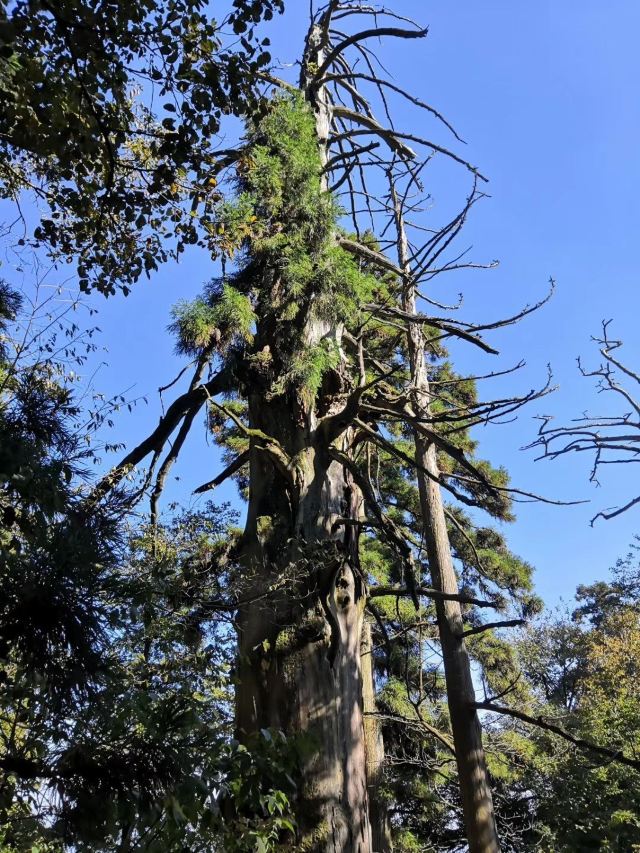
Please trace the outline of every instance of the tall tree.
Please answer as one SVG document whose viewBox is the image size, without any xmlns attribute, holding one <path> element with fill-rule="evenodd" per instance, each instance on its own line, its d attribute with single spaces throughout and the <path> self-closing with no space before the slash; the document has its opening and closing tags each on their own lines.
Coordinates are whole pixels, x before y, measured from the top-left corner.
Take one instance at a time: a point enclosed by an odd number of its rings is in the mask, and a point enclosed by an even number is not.
<svg viewBox="0 0 640 853">
<path fill-rule="evenodd" d="M 507 551 L 503 538 L 463 507 L 508 521 L 514 497 L 535 497 L 511 488 L 505 472 L 478 458 L 471 431 L 545 395 L 548 385 L 518 397 L 482 399 L 478 383 L 511 370 L 470 377 L 455 374 L 444 345 L 451 339 L 495 355 L 482 333 L 515 323 L 547 300 L 500 321 L 472 324 L 434 300 L 429 281 L 476 265 L 448 252 L 482 194 L 483 175 L 459 155 L 427 138 L 393 128 L 389 100 L 401 97 L 459 137 L 436 110 L 384 77 L 369 46 L 372 37 L 423 38 L 427 31 L 390 10 L 332 0 L 312 19 L 295 84 L 272 76 L 267 50 L 250 26 L 282 6 L 277 2 L 236 3 L 227 23 L 241 37 L 237 50 L 225 50 L 200 1 L 137 4 L 13 4 L 3 8 L 0 86 L 16 94 L 2 119 L 3 192 L 17 201 L 26 187 L 50 207 L 33 238 L 55 256 L 78 260 L 81 287 L 126 288 L 168 254 L 198 242 L 224 261 L 223 272 L 194 303 L 177 305 L 172 323 L 180 348 L 196 365 L 186 392 L 174 400 L 151 435 L 129 453 L 88 495 L 77 486 L 78 437 L 69 433 L 70 394 L 50 363 L 19 374 L 3 352 L 1 428 L 13 452 L 2 455 L 3 578 L 11 593 L 3 606 L 2 780 L 5 845 L 49 841 L 78 849 L 265 849 L 276 846 L 312 851 L 388 851 L 399 819 L 407 814 L 399 774 L 383 774 L 385 745 L 407 765 L 415 759 L 411 802 L 418 802 L 439 772 L 455 802 L 438 813 L 438 832 L 452 849 L 460 845 L 459 799 L 471 851 L 495 851 L 499 848 L 478 708 L 531 724 L 636 772 L 637 758 L 606 738 L 612 717 L 633 710 L 633 683 L 620 709 L 606 690 L 637 643 L 634 615 L 601 618 L 604 632 L 591 649 L 589 688 L 596 700 L 583 708 L 599 740 L 499 702 L 506 694 L 521 699 L 512 651 L 499 632 L 522 622 L 539 606 L 531 592 L 530 568 Z M 158 511 L 164 485 L 203 406 L 227 465 L 200 494 L 235 476 L 249 503 L 244 532 L 226 536 L 214 510 L 164 523 Z M 421 218 L 424 169 L 437 156 L 466 170 L 472 185 L 462 209 L 443 225 Z M 150 498 L 150 527 L 136 531 L 122 555 L 109 515 L 146 493 Z M 217 612 L 232 613 L 237 634 L 234 741 L 226 722 L 230 684 L 213 671 L 228 664 Z M 236 147 L 220 152 L 211 142 L 227 103 L 246 120 L 246 135 Z M 122 478 L 150 455 L 152 460 L 136 493 L 123 495 Z M 24 627 L 24 599 L 45 603 Z M 37 795 L 51 811 L 43 816 L 24 806 Z M 150 109 L 155 84 L 166 101 L 158 114 Z M 597 664 L 604 646 L 620 639 L 605 666 Z M 15 306 L 9 293 L 0 307 L 6 322 Z M 294 825 L 285 814 L 297 783 Z M 476 701 L 472 661 L 486 699 Z M 494 622 L 480 617 L 490 609 L 509 612 Z M 428 641 L 437 647 L 431 662 L 424 661 Z M 140 82 L 139 98 L 130 99 L 132 81 Z"/>
<path fill-rule="evenodd" d="M 422 521 L 433 587 L 440 592 L 454 596 L 453 600 L 437 600 L 436 605 L 440 641 L 442 649 L 448 701 L 468 840 L 471 852 L 499 851 L 491 791 L 489 785 L 480 724 L 476 710 L 470 658 L 465 645 L 462 606 L 455 598 L 458 594 L 458 582 L 454 567 L 439 479 L 440 475 L 436 443 L 430 439 L 423 423 L 430 420 L 431 392 L 427 371 L 425 335 L 419 323 L 413 322 L 417 314 L 417 290 L 411 264 L 403 204 L 392 180 L 391 192 L 398 238 L 398 261 L 403 273 L 402 309 L 409 317 L 408 349 L 413 397 L 415 455 Z"/>
<path fill-rule="evenodd" d="M 304 734 L 314 747 L 306 760 L 297 808 L 298 849 L 370 851 L 372 834 L 368 784 L 380 752 L 368 756 L 363 694 L 371 697 L 371 684 L 363 685 L 361 649 L 365 607 L 374 599 L 409 597 L 418 609 L 423 598 L 481 607 L 507 607 L 500 586 L 513 593 L 518 618 L 499 622 L 505 626 L 521 619 L 531 606 L 527 579 L 495 560 L 496 573 L 469 558 L 467 590 L 458 591 L 439 494 L 442 487 L 458 502 L 483 509 L 500 518 L 510 517 L 507 475 L 474 458 L 468 431 L 475 423 L 491 421 L 546 393 L 546 387 L 508 400 L 478 400 L 472 379 L 453 378 L 444 365 L 443 339 L 454 338 L 494 354 L 481 331 L 514 323 L 534 308 L 505 320 L 479 325 L 435 313 L 426 297 L 427 314 L 415 311 L 414 288 L 438 274 L 473 265 L 442 258 L 481 195 L 477 170 L 456 154 L 424 138 L 379 123 L 359 84 L 369 84 L 384 110 L 387 91 L 407 95 L 372 69 L 367 39 L 378 36 L 418 39 L 427 32 L 394 14 L 355 4 L 331 2 L 314 18 L 306 42 L 298 87 L 265 73 L 263 77 L 276 91 L 248 121 L 246 142 L 237 150 L 232 199 L 220 200 L 213 211 L 218 244 L 228 256 L 240 253 L 235 271 L 212 283 L 202 298 L 177 310 L 174 323 L 182 349 L 198 363 L 188 390 L 171 405 L 155 431 L 123 459 L 96 490 L 96 500 L 150 453 L 153 461 L 147 478 L 154 505 L 198 411 L 206 404 L 214 431 L 230 453 L 226 470 L 197 491 L 213 488 L 231 476 L 240 476 L 248 490 L 248 514 L 243 536 L 227 556 L 239 569 L 248 593 L 239 609 L 237 725 L 242 738 L 269 726 Z M 438 608 L 449 681 L 455 753 L 460 764 L 469 839 L 473 850 L 497 849 L 463 634 L 490 634 L 494 625 L 474 618 L 472 628 L 464 625 L 461 611 Z M 435 152 L 467 169 L 474 187 L 461 212 L 411 251 L 411 272 L 384 253 L 403 239 L 397 211 L 386 190 L 369 190 L 366 174 L 379 173 L 386 184 L 390 166 L 407 193 L 421 190 L 420 173 Z M 373 470 L 383 462 L 398 489 L 420 472 L 426 501 L 415 511 L 429 556 L 411 533 L 407 508 L 381 492 Z M 369 537 L 385 546 L 395 583 L 377 586 L 360 558 Z M 338 28 L 378 14 L 394 19 L 393 25 L 343 31 Z M 341 228 L 338 190 L 344 186 L 354 233 Z M 436 396 L 419 376 L 431 362 L 442 387 Z M 474 536 L 452 511 L 448 513 L 477 558 Z M 364 229 L 358 201 L 382 238 L 379 243 Z M 356 71 L 349 62 L 350 50 L 364 59 L 368 70 Z M 419 109 L 441 118 L 431 106 L 408 96 Z M 493 595 L 488 601 L 473 594 L 472 583 Z M 177 429 L 175 441 L 161 463 L 164 445 Z M 384 239 L 389 226 L 396 229 L 396 238 Z M 384 838 L 383 819 L 374 835 Z M 427 567 L 435 583 L 422 579 Z M 460 694 L 457 676 L 467 680 Z"/>
</svg>

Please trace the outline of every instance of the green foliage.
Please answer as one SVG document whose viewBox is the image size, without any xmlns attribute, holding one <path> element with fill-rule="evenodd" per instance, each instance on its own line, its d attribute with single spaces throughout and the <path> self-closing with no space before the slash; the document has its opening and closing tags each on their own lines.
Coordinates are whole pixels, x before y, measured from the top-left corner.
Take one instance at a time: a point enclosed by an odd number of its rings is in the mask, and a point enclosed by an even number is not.
<svg viewBox="0 0 640 853">
<path fill-rule="evenodd" d="M 334 321 L 354 322 L 363 304 L 377 285 L 374 276 L 360 270 L 358 262 L 335 243 L 336 226 L 340 211 L 330 194 L 323 189 L 320 178 L 321 162 L 313 114 L 300 95 L 277 97 L 270 105 L 266 114 L 251 133 L 245 166 L 240 175 L 240 185 L 253 201 L 253 214 L 256 219 L 256 234 L 247 244 L 249 267 L 259 274 L 267 267 L 278 269 L 278 281 L 260 299 L 260 318 L 264 321 L 277 314 L 284 326 L 306 312 Z M 241 195 L 241 203 L 246 203 L 247 195 Z"/>
<path fill-rule="evenodd" d="M 3 851 L 110 851 L 126 843 L 151 851 L 270 850 L 292 833 L 289 802 L 297 786 L 299 749 L 277 733 L 266 732 L 252 744 L 241 746 L 231 738 L 232 671 L 234 644 L 229 597 L 241 594 L 229 555 L 229 528 L 237 517 L 226 508 L 206 505 L 201 513 L 174 510 L 168 521 L 153 529 L 139 521 L 125 528 L 126 494 L 115 494 L 97 506 L 87 499 L 85 466 L 97 459 L 96 431 L 113 410 L 106 402 L 91 414 L 76 402 L 70 364 L 83 363 L 84 352 L 95 345 L 67 317 L 70 307 L 30 317 L 31 347 L 23 347 L 20 297 L 5 284 L 0 287 L 2 381 L 0 391 L 0 722 L 0 845 Z M 234 316 L 236 297 L 223 293 L 217 323 Z M 64 340 L 65 361 L 57 361 L 56 334 Z"/>
<path fill-rule="evenodd" d="M 295 824 L 292 818 L 290 796 L 295 792 L 296 784 L 293 777 L 299 775 L 299 755 L 295 744 L 288 743 L 282 733 L 263 730 L 245 745 L 232 742 L 229 754 L 229 765 L 225 768 L 228 781 L 223 788 L 222 795 L 228 797 L 234 815 L 224 823 L 222 831 L 223 849 L 235 853 L 268 853 L 283 848 L 295 832 Z"/>
<path fill-rule="evenodd" d="M 239 254 L 238 268 L 225 287 L 229 293 L 246 294 L 244 314 L 233 318 L 240 328 L 244 320 L 244 344 L 254 343 L 254 350 L 245 351 L 247 358 L 256 358 L 268 341 L 270 361 L 263 361 L 264 370 L 272 373 L 271 394 L 297 393 L 305 405 L 311 405 L 326 373 L 337 370 L 341 359 L 338 347 L 327 338 L 311 344 L 308 337 L 311 327 L 342 323 L 356 325 L 363 305 L 385 286 L 335 241 L 340 210 L 320 180 L 321 164 L 313 114 L 299 94 L 277 96 L 265 106 L 264 114 L 248 130 L 248 141 L 238 171 L 236 198 L 220 200 L 212 227 L 219 245 L 228 256 Z M 179 305 L 172 327 L 184 352 L 192 353 L 201 346 L 222 318 L 215 316 L 207 296 L 190 306 Z M 253 311 L 257 317 L 255 340 L 247 333 L 253 322 Z M 232 307 L 237 313 L 240 296 L 236 296 Z"/>
<path fill-rule="evenodd" d="M 313 402 L 321 386 L 324 375 L 328 372 L 337 368 L 340 362 L 340 354 L 336 342 L 323 340 L 315 346 L 306 348 L 295 353 L 288 370 L 272 387 L 272 393 L 276 395 L 284 392 L 289 385 L 298 388 L 301 399 L 309 405 Z"/>
<path fill-rule="evenodd" d="M 0 289 L 0 335 L 3 341 L 0 364 L 0 583 L 4 592 L 0 604 L 0 659 L 8 660 L 11 670 L 38 681 L 45 692 L 56 695 L 87 687 L 85 682 L 96 674 L 108 619 L 104 604 L 119 537 L 108 507 L 99 513 L 84 505 L 76 484 L 95 455 L 90 443 L 97 422 L 86 421 L 73 397 L 74 367 L 84 362 L 83 351 L 94 349 L 89 335 L 81 333 L 68 316 L 74 306 L 38 316 L 38 308 L 30 320 L 32 336 L 27 347 L 19 326 L 23 320 L 20 296 L 3 283 Z M 59 348 L 58 337 L 65 341 L 66 365 L 49 355 Z"/>
<path fill-rule="evenodd" d="M 282 10 L 282 0 L 254 0 L 250 3 L 234 2 L 224 25 L 243 38 L 229 49 L 223 45 L 221 24 L 212 19 L 205 0 L 130 0 L 106 4 L 72 0 L 34 5 L 28 2 L 0 3 L 0 195 L 17 203 L 22 192 L 30 193 L 42 205 L 43 213 L 33 236 L 36 245 L 43 245 L 52 256 L 76 263 L 82 286 L 112 293 L 120 285 L 124 290 L 171 255 L 175 256 L 195 242 L 215 250 L 207 229 L 218 167 L 214 145 L 224 114 L 241 114 L 255 103 L 255 73 L 269 64 L 268 39 L 257 38 L 256 24 Z"/>
<path fill-rule="evenodd" d="M 172 310 L 173 321 L 169 330 L 176 336 L 178 352 L 192 356 L 199 355 L 206 351 L 211 352 L 213 348 L 224 352 L 234 341 L 239 344 L 251 342 L 256 318 L 249 298 L 227 283 L 223 283 L 219 288 L 215 282 L 208 289 L 207 298 L 200 297 L 191 302 L 181 301 Z"/>
<path fill-rule="evenodd" d="M 616 565 L 612 580 L 578 588 L 578 606 L 572 615 L 545 621 L 528 631 L 518 648 L 519 660 L 530 687 L 533 713 L 556 719 L 571 735 L 635 756 L 640 748 L 640 699 L 637 661 L 640 654 L 640 634 L 637 557 L 633 551 Z M 536 730 L 517 733 L 529 740 L 518 748 L 524 759 L 512 765 L 510 785 L 512 803 L 521 798 L 528 803 L 529 821 L 533 807 L 533 821 L 527 848 L 562 853 L 577 850 L 632 851 L 640 846 L 640 773 L 613 761 L 605 761 L 559 742 L 553 735 Z"/>
<path fill-rule="evenodd" d="M 95 412 L 82 412 L 74 398 L 75 371 L 94 348 L 91 331 L 82 332 L 71 318 L 78 306 L 54 295 L 25 316 L 20 296 L 4 283 L 0 288 L 0 365 L 0 582 L 3 592 L 0 602 L 0 836 L 6 849 L 31 849 L 27 841 L 42 841 L 45 850 L 50 832 L 40 823 L 33 807 L 46 801 L 48 786 L 55 780 L 46 761 L 66 737 L 75 710 L 102 684 L 108 652 L 108 634 L 113 624 L 109 604 L 117 586 L 113 573 L 120 544 L 118 525 L 119 501 L 115 495 L 99 509 L 84 504 L 82 486 L 86 466 L 97 458 L 91 441 L 97 428 L 117 404 L 101 403 Z"/>
</svg>

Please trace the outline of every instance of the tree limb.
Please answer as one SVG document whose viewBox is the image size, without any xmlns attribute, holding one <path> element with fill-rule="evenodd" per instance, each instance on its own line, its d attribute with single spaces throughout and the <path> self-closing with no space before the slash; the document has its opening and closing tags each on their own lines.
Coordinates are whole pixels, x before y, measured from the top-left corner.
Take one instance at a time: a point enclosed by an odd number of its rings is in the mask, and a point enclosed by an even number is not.
<svg viewBox="0 0 640 853">
<path fill-rule="evenodd" d="M 484 633 L 489 630 L 513 627 L 518 627 L 526 624 L 526 620 L 522 619 L 515 619 L 511 620 L 507 620 L 490 623 L 486 623 L 466 630 L 459 635 L 460 639 Z"/>
<path fill-rule="evenodd" d="M 346 38 L 332 49 L 314 76 L 314 81 L 317 85 L 321 85 L 324 81 L 322 80 L 323 76 L 337 58 L 350 46 L 371 37 L 395 37 L 407 39 L 423 38 L 427 36 L 428 32 L 428 28 L 415 30 L 411 30 L 395 27 L 380 27 L 361 31 Z"/>
<path fill-rule="evenodd" d="M 546 720 L 542 715 L 535 717 L 505 706 L 497 705 L 489 701 L 474 704 L 477 709 L 505 715 L 553 733 L 582 749 L 604 756 L 610 761 L 621 763 L 640 772 L 640 760 L 631 759 L 624 755 L 622 751 L 618 751 L 596 744 L 591 741 L 574 736 L 559 726 Z"/>
<path fill-rule="evenodd" d="M 446 593 L 427 587 L 419 587 L 414 591 L 420 596 L 436 599 L 456 601 L 462 604 L 467 604 L 482 608 L 488 608 L 499 609 L 499 604 L 485 600 L 458 594 Z M 388 596 L 409 597 L 413 596 L 412 591 L 404 587 L 392 586 L 376 586 L 369 589 L 369 597 L 372 598 Z"/>
<path fill-rule="evenodd" d="M 191 412 L 197 412 L 208 399 L 227 390 L 229 383 L 229 374 L 224 368 L 205 384 L 199 385 L 183 394 L 170 405 L 165 415 L 161 417 L 158 426 L 150 435 L 128 453 L 97 485 L 90 497 L 91 502 L 99 500 L 118 484 L 124 477 L 150 453 L 160 451 L 182 419 Z"/>
<path fill-rule="evenodd" d="M 216 477 L 212 480 L 200 486 L 194 490 L 193 494 L 201 494 L 214 489 L 223 483 L 227 479 L 235 474 L 249 461 L 250 455 L 250 450 L 246 450 L 238 456 Z"/>
</svg>

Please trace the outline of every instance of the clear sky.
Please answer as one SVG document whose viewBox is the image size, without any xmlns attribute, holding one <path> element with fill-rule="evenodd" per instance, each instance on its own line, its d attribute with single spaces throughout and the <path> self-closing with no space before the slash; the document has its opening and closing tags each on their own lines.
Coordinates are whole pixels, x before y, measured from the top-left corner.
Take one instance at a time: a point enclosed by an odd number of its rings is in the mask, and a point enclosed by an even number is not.
<svg viewBox="0 0 640 853">
<path fill-rule="evenodd" d="M 600 489 L 588 485 L 588 459 L 567 458 L 555 463 L 535 463 L 532 453 L 518 450 L 535 436 L 534 414 L 553 413 L 561 420 L 603 408 L 589 383 L 578 376 L 575 359 L 581 353 L 590 364 L 598 359 L 589 335 L 598 333 L 602 319 L 614 318 L 614 333 L 625 339 L 626 360 L 640 368 L 640 345 L 636 331 L 640 297 L 638 282 L 640 96 L 639 5 L 635 0 L 538 0 L 537 4 L 501 0 L 432 0 L 388 0 L 389 6 L 431 27 L 427 41 L 397 43 L 383 47 L 385 62 L 398 82 L 445 113 L 468 143 L 457 149 L 489 176 L 491 198 L 479 205 L 460 246 L 472 245 L 475 261 L 501 260 L 500 269 L 437 284 L 436 299 L 465 290 L 465 317 L 477 321 L 502 316 L 543 295 L 549 275 L 558 281 L 557 295 L 539 314 L 491 339 L 501 350 L 500 359 L 479 358 L 475 351 L 461 353 L 456 366 L 480 373 L 527 359 L 523 375 L 494 390 L 519 392 L 543 381 L 549 361 L 561 391 L 523 413 L 517 423 L 479 430 L 482 454 L 509 469 L 514 485 L 563 499 L 591 498 L 592 505 L 563 508 L 526 504 L 519 507 L 517 521 L 506 530 L 512 548 L 536 567 L 538 592 L 550 603 L 571 596 L 577 584 L 603 576 L 640 528 L 640 509 L 591 529 L 588 522 L 598 509 L 623 502 L 636 488 L 633 466 L 609 472 Z M 137 286 L 129 298 L 91 296 L 109 353 L 95 383 L 108 394 L 136 385 L 132 393 L 149 394 L 149 405 L 121 417 L 117 433 L 133 446 L 156 424 L 160 410 L 156 389 L 175 375 L 182 364 L 172 355 L 173 340 L 161 331 L 168 325 L 170 305 L 193 296 L 216 270 L 206 258 L 195 253 Z M 288 12 L 269 26 L 274 55 L 285 63 L 296 60 L 307 23 L 308 0 L 288 0 Z M 201 429 L 185 449 L 172 494 L 184 496 L 219 470 L 215 451 L 205 445 Z M 461 201 L 461 186 L 436 174 L 430 186 L 436 208 L 447 210 Z M 232 487 L 224 486 L 215 499 L 235 499 Z M 437 141 L 450 144 L 444 129 L 437 131 Z"/>
</svg>

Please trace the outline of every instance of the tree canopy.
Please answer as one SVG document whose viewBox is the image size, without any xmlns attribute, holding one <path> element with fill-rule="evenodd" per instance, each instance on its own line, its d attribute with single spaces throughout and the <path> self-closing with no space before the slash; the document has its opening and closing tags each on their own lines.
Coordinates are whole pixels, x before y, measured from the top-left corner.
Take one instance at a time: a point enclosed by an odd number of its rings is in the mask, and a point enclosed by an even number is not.
<svg viewBox="0 0 640 853">
<path fill-rule="evenodd" d="M 255 74 L 269 63 L 268 38 L 257 39 L 256 24 L 282 10 L 282 0 L 238 2 L 218 21 L 212 17 L 204 0 L 145 0 L 141 2 L 70 2 L 4 3 L 0 6 L 0 96 L 4 105 L 0 119 L 0 193 L 16 204 L 15 217 L 23 227 L 21 239 L 33 246 L 43 246 L 54 258 L 72 263 L 77 269 L 81 289 L 96 287 L 106 293 L 128 288 L 143 274 L 149 275 L 164 260 L 194 243 L 209 244 L 210 204 L 216 196 L 216 178 L 220 165 L 218 135 L 224 115 L 243 115 L 255 100 Z M 37 222 L 19 207 L 25 193 L 38 201 Z M 225 46 L 222 31 L 235 34 L 233 48 Z"/>
</svg>

